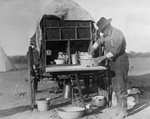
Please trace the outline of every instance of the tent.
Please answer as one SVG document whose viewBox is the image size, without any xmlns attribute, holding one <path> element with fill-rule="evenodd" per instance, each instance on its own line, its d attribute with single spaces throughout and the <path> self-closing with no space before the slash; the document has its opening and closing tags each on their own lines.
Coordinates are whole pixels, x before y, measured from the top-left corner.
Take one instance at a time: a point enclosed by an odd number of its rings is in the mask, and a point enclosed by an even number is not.
<svg viewBox="0 0 150 119">
<path fill-rule="evenodd" d="M 42 34 L 40 26 L 40 22 L 41 22 L 43 16 L 46 15 L 54 15 L 58 17 L 63 20 L 90 20 L 94 22 L 94 20 L 92 16 L 87 11 L 82 8 L 76 3 L 70 0 L 50 0 L 46 7 L 45 8 L 41 13 L 37 22 L 36 30 L 35 32 L 36 38 L 35 36 L 36 46 L 39 53 L 40 51 L 41 42 L 42 38 Z"/>
<path fill-rule="evenodd" d="M 14 69 L 14 66 L 13 65 L 9 60 L 6 54 L 2 48 L 0 46 L 0 72 L 4 72 L 9 71 Z"/>
</svg>

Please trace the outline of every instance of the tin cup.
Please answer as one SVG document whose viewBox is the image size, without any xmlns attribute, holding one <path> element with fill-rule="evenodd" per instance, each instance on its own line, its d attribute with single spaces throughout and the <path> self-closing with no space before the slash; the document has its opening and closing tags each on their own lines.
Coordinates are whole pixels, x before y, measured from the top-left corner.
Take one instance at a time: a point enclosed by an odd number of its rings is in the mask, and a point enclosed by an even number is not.
<svg viewBox="0 0 150 119">
<path fill-rule="evenodd" d="M 53 55 L 52 54 L 52 50 L 48 50 L 50 49 L 46 50 L 46 54 L 49 56 Z"/>
</svg>

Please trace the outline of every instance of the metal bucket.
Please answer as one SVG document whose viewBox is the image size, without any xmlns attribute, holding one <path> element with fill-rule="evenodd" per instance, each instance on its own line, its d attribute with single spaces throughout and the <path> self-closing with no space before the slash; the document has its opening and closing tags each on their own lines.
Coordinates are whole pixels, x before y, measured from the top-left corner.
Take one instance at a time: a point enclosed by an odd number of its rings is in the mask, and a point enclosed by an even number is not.
<svg viewBox="0 0 150 119">
<path fill-rule="evenodd" d="M 48 111 L 50 106 L 50 101 L 51 103 L 50 99 L 42 98 L 40 99 L 38 99 L 37 102 L 37 106 L 39 111 Z"/>
</svg>

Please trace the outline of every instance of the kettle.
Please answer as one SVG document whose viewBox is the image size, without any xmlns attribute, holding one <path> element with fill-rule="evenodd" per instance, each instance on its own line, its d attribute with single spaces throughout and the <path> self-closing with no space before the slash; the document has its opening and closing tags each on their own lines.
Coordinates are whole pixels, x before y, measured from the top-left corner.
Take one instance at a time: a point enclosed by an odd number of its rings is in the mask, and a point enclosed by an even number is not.
<svg viewBox="0 0 150 119">
<path fill-rule="evenodd" d="M 64 88 L 63 89 L 63 98 L 66 99 L 71 99 L 72 93 L 72 88 L 70 84 L 65 84 Z"/>
<path fill-rule="evenodd" d="M 91 104 L 98 107 L 104 107 L 106 104 L 106 100 L 105 96 L 94 96 L 96 97 L 92 97 L 92 101 Z"/>
</svg>

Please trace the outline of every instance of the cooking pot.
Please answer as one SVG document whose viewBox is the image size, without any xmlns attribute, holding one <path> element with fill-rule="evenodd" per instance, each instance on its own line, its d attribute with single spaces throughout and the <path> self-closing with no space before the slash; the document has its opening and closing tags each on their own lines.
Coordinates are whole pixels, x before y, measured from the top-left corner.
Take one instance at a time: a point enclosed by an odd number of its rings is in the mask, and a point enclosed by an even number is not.
<svg viewBox="0 0 150 119">
<path fill-rule="evenodd" d="M 96 97 L 92 97 L 92 99 L 91 104 L 98 107 L 102 107 L 106 105 L 106 100 L 105 96 L 94 96 Z"/>
</svg>

